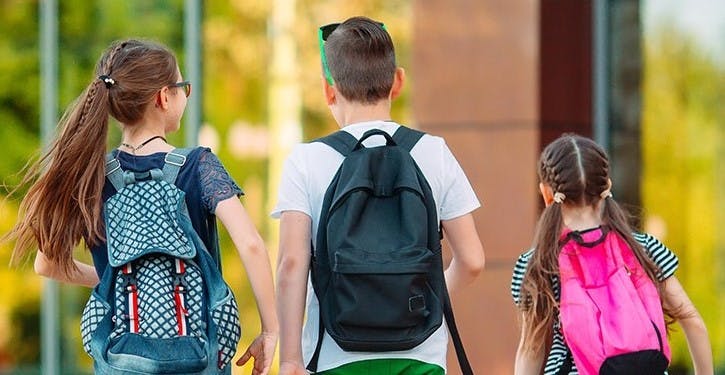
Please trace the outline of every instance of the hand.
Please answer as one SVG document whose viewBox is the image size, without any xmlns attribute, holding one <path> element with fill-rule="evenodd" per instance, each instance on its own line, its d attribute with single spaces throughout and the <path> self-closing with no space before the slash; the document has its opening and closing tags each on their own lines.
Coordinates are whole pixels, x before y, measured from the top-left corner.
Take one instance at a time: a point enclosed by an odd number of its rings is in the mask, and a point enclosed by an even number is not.
<svg viewBox="0 0 725 375">
<path fill-rule="evenodd" d="M 300 363 L 291 362 L 283 361 L 280 365 L 279 375 L 308 375 L 308 373 L 304 366 Z"/>
<path fill-rule="evenodd" d="M 258 336 L 256 337 L 236 363 L 237 366 L 243 366 L 250 358 L 254 357 L 254 367 L 252 371 L 252 375 L 267 375 L 270 369 L 278 339 L 277 334 L 263 332 Z"/>
</svg>

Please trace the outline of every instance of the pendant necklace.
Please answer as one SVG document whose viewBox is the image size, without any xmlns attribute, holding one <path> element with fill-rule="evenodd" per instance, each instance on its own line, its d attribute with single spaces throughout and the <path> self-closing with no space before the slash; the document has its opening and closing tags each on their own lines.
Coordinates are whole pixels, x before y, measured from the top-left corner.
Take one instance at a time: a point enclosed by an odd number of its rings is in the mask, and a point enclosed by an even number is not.
<svg viewBox="0 0 725 375">
<path fill-rule="evenodd" d="M 127 143 L 122 142 L 121 145 L 131 150 L 134 155 L 138 149 L 140 149 L 152 141 L 156 139 L 161 139 L 165 142 L 167 141 L 166 140 L 163 136 L 157 135 L 146 140 L 137 146 L 133 146 Z"/>
</svg>

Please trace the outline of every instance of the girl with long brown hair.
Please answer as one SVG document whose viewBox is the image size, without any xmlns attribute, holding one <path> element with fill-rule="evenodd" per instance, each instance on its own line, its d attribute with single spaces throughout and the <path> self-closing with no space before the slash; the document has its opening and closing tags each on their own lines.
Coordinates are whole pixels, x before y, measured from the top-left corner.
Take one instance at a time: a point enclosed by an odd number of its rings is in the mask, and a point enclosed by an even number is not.
<svg viewBox="0 0 725 375">
<path fill-rule="evenodd" d="M 678 257 L 650 234 L 634 232 L 627 222 L 627 216 L 612 197 L 608 158 L 603 149 L 590 139 L 576 135 L 566 134 L 552 142 L 543 150 L 538 164 L 539 186 L 545 205 L 537 226 L 533 248 L 519 256 L 514 269 L 511 289 L 514 300 L 521 314 L 521 338 L 516 355 L 515 374 L 571 374 L 588 373 L 583 370 L 578 371 L 572 360 L 571 350 L 562 332 L 560 304 L 561 288 L 559 268 L 559 256 L 565 239 L 561 235 L 571 232 L 582 235 L 598 230 L 603 238 L 608 233 L 617 235 L 632 252 L 649 279 L 656 285 L 664 311 L 678 320 L 686 335 L 696 374 L 713 374 L 712 354 L 706 328 L 702 319 L 677 279 L 673 274 L 678 266 Z"/>
<path fill-rule="evenodd" d="M 46 153 L 30 167 L 22 183 L 30 186 L 20 205 L 18 222 L 4 240 L 16 240 L 12 259 L 15 264 L 35 254 L 35 270 L 38 274 L 64 282 L 94 287 L 109 266 L 103 217 L 103 203 L 117 192 L 106 176 L 106 149 L 109 115 L 119 121 L 122 132 L 122 143 L 110 153 L 123 170 L 140 172 L 163 167 L 166 156 L 175 148 L 165 141 L 167 134 L 178 130 L 192 84 L 183 80 L 174 54 L 164 46 L 150 41 L 125 40 L 113 43 L 102 55 L 96 66 L 95 75 L 86 89 L 67 110 L 59 124 L 59 132 Z M 246 269 L 257 302 L 262 331 L 239 360 L 238 366 L 255 357 L 254 374 L 265 374 L 269 371 L 277 339 L 277 322 L 274 305 L 274 293 L 270 262 L 263 242 L 238 197 L 243 194 L 214 154 L 208 148 L 198 147 L 189 152 L 174 185 L 183 192 L 192 227 L 220 267 L 216 222 L 217 216 L 228 232 Z M 82 242 L 90 249 L 94 264 L 90 265 L 74 259 L 73 251 Z"/>
</svg>

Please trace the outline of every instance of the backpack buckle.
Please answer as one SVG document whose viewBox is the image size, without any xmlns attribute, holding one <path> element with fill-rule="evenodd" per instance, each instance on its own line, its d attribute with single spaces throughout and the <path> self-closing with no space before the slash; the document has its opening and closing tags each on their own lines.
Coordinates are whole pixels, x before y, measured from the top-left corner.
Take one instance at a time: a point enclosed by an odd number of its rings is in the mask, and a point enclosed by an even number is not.
<svg viewBox="0 0 725 375">
<path fill-rule="evenodd" d="M 172 281 L 173 283 L 174 289 L 175 289 L 180 286 L 179 291 L 183 293 L 187 292 L 186 291 L 186 288 L 188 288 L 188 283 L 187 281 L 184 273 L 176 273 L 173 277 Z"/>
<path fill-rule="evenodd" d="M 119 275 L 121 279 L 121 286 L 125 289 L 127 293 L 131 293 L 136 285 L 136 279 L 135 274 L 131 273 L 125 274 L 127 273 L 121 273 Z"/>
<path fill-rule="evenodd" d="M 410 297 L 408 302 L 409 306 L 409 312 L 413 313 L 414 312 L 425 309 L 426 307 L 425 297 L 422 295 L 415 295 L 417 296 Z"/>
<path fill-rule="evenodd" d="M 175 263 L 172 281 L 174 290 L 176 290 L 180 292 L 185 293 L 185 289 L 188 287 L 188 283 L 186 279 L 186 267 L 184 261 L 179 259 L 175 259 Z"/>
<path fill-rule="evenodd" d="M 108 176 L 117 170 L 121 168 L 120 162 L 116 159 L 115 158 L 106 162 L 106 170 L 105 175 Z"/>
</svg>

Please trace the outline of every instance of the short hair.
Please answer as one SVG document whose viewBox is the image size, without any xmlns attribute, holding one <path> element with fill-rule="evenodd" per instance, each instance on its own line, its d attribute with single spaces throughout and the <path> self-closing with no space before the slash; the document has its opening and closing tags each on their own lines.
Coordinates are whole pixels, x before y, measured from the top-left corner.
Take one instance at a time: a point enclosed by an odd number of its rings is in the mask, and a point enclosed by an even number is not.
<svg viewBox="0 0 725 375">
<path fill-rule="evenodd" d="M 345 21 L 336 28 L 327 39 L 324 46 L 326 58 L 330 73 L 338 90 L 347 100 L 369 104 L 373 104 L 388 97 L 393 84 L 396 67 L 395 52 L 391 37 L 381 24 L 366 17 L 353 17 Z"/>
</svg>

